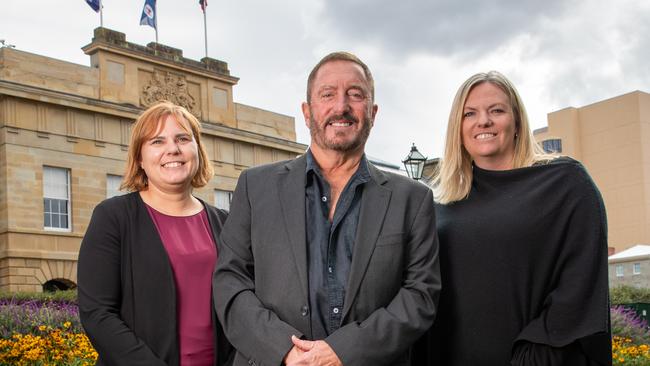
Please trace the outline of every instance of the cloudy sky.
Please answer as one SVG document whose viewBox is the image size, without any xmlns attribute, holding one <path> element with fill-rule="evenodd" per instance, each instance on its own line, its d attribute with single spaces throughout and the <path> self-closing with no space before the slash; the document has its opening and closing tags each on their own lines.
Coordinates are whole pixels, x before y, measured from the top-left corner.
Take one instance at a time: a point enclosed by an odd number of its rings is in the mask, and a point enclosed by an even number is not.
<svg viewBox="0 0 650 366">
<path fill-rule="evenodd" d="M 331 51 L 346 50 L 359 55 L 370 67 L 376 80 L 376 97 L 379 113 L 366 150 L 371 156 L 399 164 L 413 141 L 426 156 L 437 157 L 442 151 L 447 119 L 453 95 L 462 82 L 476 72 L 499 70 L 513 81 L 525 102 L 534 128 L 546 126 L 546 114 L 570 106 L 578 107 L 635 90 L 650 91 L 650 1 L 644 0 L 492 0 L 438 1 L 426 0 L 257 0 L 210 0 L 207 9 L 209 56 L 228 62 L 231 73 L 241 79 L 233 91 L 235 101 L 295 117 L 299 142 L 308 143 L 309 135 L 300 111 L 308 72 L 320 58 Z M 79 48 L 91 41 L 93 29 L 99 25 L 99 17 L 81 0 L 52 1 L 48 0 L 2 0 L 0 8 L 0 38 L 22 50 L 86 65 L 90 60 Z M 158 0 L 159 42 L 184 50 L 184 56 L 198 60 L 204 56 L 203 17 L 197 0 Z M 153 28 L 138 25 L 144 0 L 104 0 L 104 27 L 126 33 L 129 42 L 145 44 L 155 39 Z"/>
</svg>

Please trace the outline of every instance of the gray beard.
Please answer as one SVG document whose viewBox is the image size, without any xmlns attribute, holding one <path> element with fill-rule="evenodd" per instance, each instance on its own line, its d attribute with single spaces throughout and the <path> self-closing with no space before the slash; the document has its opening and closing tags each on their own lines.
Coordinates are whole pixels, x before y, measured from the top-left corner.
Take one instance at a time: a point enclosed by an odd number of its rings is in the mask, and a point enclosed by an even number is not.
<svg viewBox="0 0 650 366">
<path fill-rule="evenodd" d="M 358 135 L 352 140 L 348 141 L 336 142 L 328 140 L 325 136 L 325 126 L 333 120 L 344 119 L 351 120 L 358 124 L 358 121 L 355 117 L 348 114 L 345 115 L 333 116 L 328 119 L 321 129 L 320 124 L 310 119 L 309 126 L 312 142 L 323 148 L 340 152 L 349 152 L 357 149 L 365 144 L 369 136 L 372 126 L 371 119 L 367 117 Z"/>
</svg>

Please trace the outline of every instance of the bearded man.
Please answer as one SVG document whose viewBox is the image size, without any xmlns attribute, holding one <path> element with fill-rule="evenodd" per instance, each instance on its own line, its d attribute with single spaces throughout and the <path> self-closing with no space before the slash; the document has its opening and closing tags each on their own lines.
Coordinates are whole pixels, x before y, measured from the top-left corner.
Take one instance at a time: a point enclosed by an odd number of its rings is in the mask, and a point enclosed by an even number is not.
<svg viewBox="0 0 650 366">
<path fill-rule="evenodd" d="M 374 82 L 370 70 L 359 58 L 347 52 L 337 52 L 326 56 L 311 70 L 307 85 L 307 101 L 302 104 L 302 112 L 312 137 L 309 151 L 296 159 L 248 169 L 241 174 L 233 198 L 230 215 L 221 234 L 218 262 L 213 281 L 214 302 L 227 337 L 237 350 L 233 365 L 410 365 L 409 347 L 431 326 L 435 316 L 440 288 L 438 249 L 432 192 L 425 186 L 406 177 L 378 170 L 365 158 L 364 147 L 374 123 L 378 108 L 374 101 Z"/>
</svg>

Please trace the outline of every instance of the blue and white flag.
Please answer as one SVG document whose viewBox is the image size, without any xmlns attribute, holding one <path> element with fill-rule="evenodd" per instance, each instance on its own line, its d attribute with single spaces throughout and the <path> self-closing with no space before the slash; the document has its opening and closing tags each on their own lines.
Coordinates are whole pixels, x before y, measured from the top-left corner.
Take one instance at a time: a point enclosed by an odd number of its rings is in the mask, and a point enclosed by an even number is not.
<svg viewBox="0 0 650 366">
<path fill-rule="evenodd" d="M 96 12 L 99 12 L 101 7 L 101 0 L 85 0 L 88 5 Z"/>
<path fill-rule="evenodd" d="M 157 30 L 156 9 L 156 0 L 145 0 L 145 2 L 142 13 L 140 21 L 140 25 L 148 25 Z"/>
</svg>

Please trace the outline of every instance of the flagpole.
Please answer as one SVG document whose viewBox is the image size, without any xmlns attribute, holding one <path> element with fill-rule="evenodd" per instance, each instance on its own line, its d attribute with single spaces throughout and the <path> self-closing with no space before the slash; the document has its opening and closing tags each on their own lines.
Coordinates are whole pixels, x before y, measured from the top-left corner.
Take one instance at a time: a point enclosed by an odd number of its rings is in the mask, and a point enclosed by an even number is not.
<svg viewBox="0 0 650 366">
<path fill-rule="evenodd" d="M 103 27 L 103 7 L 102 0 L 99 1 L 100 15 L 100 27 L 104 28 Z"/>
<path fill-rule="evenodd" d="M 158 32 L 157 21 L 158 17 L 157 12 L 158 11 L 157 6 L 157 2 L 158 1 L 154 0 L 154 18 L 155 28 L 154 26 L 155 32 L 156 41 L 157 45 L 159 43 L 158 36 Z"/>
<path fill-rule="evenodd" d="M 205 56 L 207 59 L 208 55 L 208 49 L 207 30 L 207 25 L 206 10 L 204 7 L 203 11 L 204 25 L 204 31 L 205 49 Z"/>
</svg>

